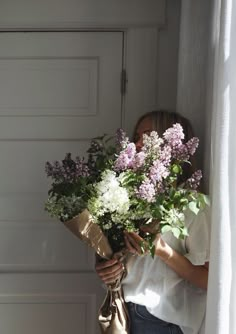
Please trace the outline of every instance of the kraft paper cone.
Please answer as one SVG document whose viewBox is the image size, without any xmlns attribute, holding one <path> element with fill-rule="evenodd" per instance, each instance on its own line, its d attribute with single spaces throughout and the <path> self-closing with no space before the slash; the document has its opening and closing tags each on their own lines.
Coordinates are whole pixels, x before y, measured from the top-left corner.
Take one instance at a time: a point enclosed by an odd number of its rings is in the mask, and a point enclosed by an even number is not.
<svg viewBox="0 0 236 334">
<path fill-rule="evenodd" d="M 65 226 L 74 234 L 79 238 L 84 241 L 95 250 L 97 254 L 104 258 L 109 259 L 112 257 L 113 253 L 108 241 L 106 237 L 103 233 L 99 225 L 94 222 L 88 210 L 86 208 L 82 213 L 72 219 L 68 221 L 64 222 Z"/>
<path fill-rule="evenodd" d="M 121 284 L 122 278 L 116 282 L 116 283 L 109 287 L 103 303 L 99 311 L 98 318 L 101 331 L 101 334 L 129 334 L 129 316 L 123 296 L 123 290 Z M 65 226 L 75 235 L 79 238 L 84 241 L 95 250 L 97 254 L 103 258 L 108 259 L 112 258 L 113 252 L 107 238 L 106 238 L 101 229 L 93 220 L 88 210 L 86 208 L 81 214 L 68 221 L 64 222 Z M 125 255 L 122 251 L 113 255 L 114 257 L 119 258 L 123 263 Z"/>
<path fill-rule="evenodd" d="M 98 318 L 101 332 L 101 334 L 130 334 L 130 321 L 128 311 L 124 300 L 123 291 L 121 284 L 122 278 L 114 284 L 108 288 L 106 296 L 100 309 L 98 314 Z"/>
</svg>

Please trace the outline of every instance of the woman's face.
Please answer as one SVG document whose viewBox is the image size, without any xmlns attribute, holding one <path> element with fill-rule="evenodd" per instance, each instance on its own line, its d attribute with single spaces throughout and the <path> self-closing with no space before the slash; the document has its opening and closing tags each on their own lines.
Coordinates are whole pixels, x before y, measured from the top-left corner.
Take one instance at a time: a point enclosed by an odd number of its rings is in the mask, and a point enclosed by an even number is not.
<svg viewBox="0 0 236 334">
<path fill-rule="evenodd" d="M 136 131 L 134 135 L 134 140 L 136 147 L 137 151 L 139 152 L 141 149 L 143 145 L 143 134 L 150 134 L 150 132 L 154 130 L 153 128 L 153 124 L 152 119 L 150 116 L 146 116 L 138 125 Z"/>
</svg>

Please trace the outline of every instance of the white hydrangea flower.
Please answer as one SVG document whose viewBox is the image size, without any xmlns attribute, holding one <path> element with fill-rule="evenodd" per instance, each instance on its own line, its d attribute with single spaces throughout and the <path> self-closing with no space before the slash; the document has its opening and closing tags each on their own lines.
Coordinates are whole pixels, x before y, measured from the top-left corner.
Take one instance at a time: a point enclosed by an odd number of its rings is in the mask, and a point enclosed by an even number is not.
<svg viewBox="0 0 236 334">
<path fill-rule="evenodd" d="M 88 206 L 90 211 L 96 216 L 102 216 L 104 213 L 109 212 L 111 213 L 116 212 L 121 215 L 126 213 L 129 209 L 130 203 L 128 193 L 126 189 L 121 186 L 119 181 L 114 171 L 106 170 L 102 175 L 102 179 L 95 187 L 97 193 L 96 197 L 91 199 Z"/>
</svg>

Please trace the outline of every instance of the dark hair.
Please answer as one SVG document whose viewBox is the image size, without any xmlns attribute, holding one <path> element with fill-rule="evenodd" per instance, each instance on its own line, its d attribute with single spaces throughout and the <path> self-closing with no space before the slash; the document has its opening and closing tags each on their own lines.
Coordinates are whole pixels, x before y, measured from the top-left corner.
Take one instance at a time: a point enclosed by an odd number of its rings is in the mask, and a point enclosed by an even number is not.
<svg viewBox="0 0 236 334">
<path fill-rule="evenodd" d="M 194 136 L 193 130 L 190 121 L 183 116 L 175 112 L 172 112 L 164 110 L 157 110 L 155 111 L 147 112 L 140 117 L 137 122 L 134 130 L 134 134 L 135 134 L 138 127 L 141 122 L 145 119 L 150 117 L 152 120 L 153 126 L 153 130 L 158 132 L 159 135 L 162 136 L 166 129 L 172 126 L 173 124 L 178 123 L 183 127 L 183 129 L 185 136 L 185 141 L 187 141 Z"/>
<path fill-rule="evenodd" d="M 159 135 L 162 136 L 166 129 L 172 126 L 173 124 L 178 123 L 182 126 L 185 136 L 184 142 L 186 142 L 194 136 L 193 128 L 189 120 L 183 116 L 175 112 L 171 112 L 166 110 L 156 110 L 154 111 L 148 112 L 142 115 L 138 120 L 135 126 L 133 137 L 133 139 L 135 135 L 138 127 L 143 120 L 150 117 L 152 121 L 152 129 L 158 132 Z M 192 156 L 190 160 L 191 164 L 185 163 L 183 166 L 183 178 L 180 182 L 185 180 L 191 176 L 194 170 L 196 170 L 196 161 Z"/>
</svg>

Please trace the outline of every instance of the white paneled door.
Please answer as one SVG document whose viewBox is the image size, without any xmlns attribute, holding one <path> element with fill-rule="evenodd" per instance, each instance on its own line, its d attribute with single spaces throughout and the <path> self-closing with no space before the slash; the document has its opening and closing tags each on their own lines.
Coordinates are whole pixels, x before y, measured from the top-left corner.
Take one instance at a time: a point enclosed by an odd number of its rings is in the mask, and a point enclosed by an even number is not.
<svg viewBox="0 0 236 334">
<path fill-rule="evenodd" d="M 0 34 L 0 260 L 0 334 L 91 334 L 98 333 L 96 314 L 104 294 L 101 284 L 94 271 L 94 253 L 71 234 L 61 223 L 51 220 L 43 210 L 49 184 L 44 172 L 45 162 L 63 158 L 66 152 L 84 155 L 92 137 L 106 133 L 114 133 L 121 124 L 122 97 L 120 91 L 120 83 L 123 55 L 123 32 L 6 32 Z"/>
</svg>

